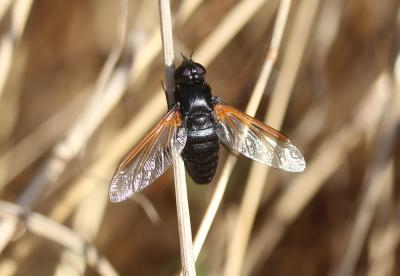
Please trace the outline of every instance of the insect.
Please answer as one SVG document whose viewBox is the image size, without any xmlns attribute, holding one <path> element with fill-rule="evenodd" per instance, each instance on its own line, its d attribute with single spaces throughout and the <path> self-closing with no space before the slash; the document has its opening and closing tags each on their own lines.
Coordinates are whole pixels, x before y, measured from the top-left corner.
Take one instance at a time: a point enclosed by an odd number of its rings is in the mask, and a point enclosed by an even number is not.
<svg viewBox="0 0 400 276">
<path fill-rule="evenodd" d="M 173 163 L 173 150 L 182 155 L 187 172 L 197 184 L 206 184 L 210 182 L 215 174 L 219 156 L 220 142 L 232 149 L 254 160 L 275 168 L 291 172 L 302 172 L 305 168 L 305 160 L 300 152 L 287 137 L 271 127 L 244 113 L 224 103 L 221 99 L 212 96 L 210 87 L 205 80 L 206 69 L 202 65 L 185 57 L 182 63 L 174 72 L 176 102 L 161 120 L 128 154 L 119 166 L 112 180 L 109 192 L 111 202 L 120 202 L 143 190 L 167 170 Z"/>
</svg>

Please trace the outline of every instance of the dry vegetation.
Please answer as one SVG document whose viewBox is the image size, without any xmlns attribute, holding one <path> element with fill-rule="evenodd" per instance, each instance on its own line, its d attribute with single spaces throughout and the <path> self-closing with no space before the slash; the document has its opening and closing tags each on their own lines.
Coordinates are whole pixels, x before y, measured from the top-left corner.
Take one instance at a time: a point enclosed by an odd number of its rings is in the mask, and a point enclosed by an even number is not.
<svg viewBox="0 0 400 276">
<path fill-rule="evenodd" d="M 215 191 L 222 201 L 202 250 L 200 237 L 195 247 L 197 275 L 341 275 L 400 275 L 400 200 L 399 195 L 400 173 L 400 76 L 399 35 L 400 17 L 398 1 L 347 0 L 242 0 L 208 1 L 172 1 L 176 63 L 180 62 L 180 51 L 188 55 L 193 52 L 195 60 L 207 66 L 207 78 L 216 96 L 282 130 L 305 154 L 308 167 L 303 174 L 291 174 L 266 168 L 241 157 L 237 158 L 222 149 L 218 175 L 209 186 L 197 186 L 187 179 L 192 229 L 194 237 Z M 159 18 L 158 1 L 129 0 L 127 21 L 121 9 L 122 1 L 0 0 L 0 7 L 0 275 L 176 275 L 180 269 L 180 255 L 172 169 L 149 188 L 129 201 L 111 205 L 108 200 L 108 183 L 119 160 L 153 126 L 166 110 L 166 101 L 159 82 L 164 78 Z"/>
</svg>

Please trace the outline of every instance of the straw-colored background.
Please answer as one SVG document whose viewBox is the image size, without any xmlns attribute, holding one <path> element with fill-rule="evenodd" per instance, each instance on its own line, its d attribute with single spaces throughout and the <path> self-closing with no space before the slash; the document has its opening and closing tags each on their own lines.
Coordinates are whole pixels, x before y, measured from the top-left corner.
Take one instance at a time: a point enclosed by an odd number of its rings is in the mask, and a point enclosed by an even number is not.
<svg viewBox="0 0 400 276">
<path fill-rule="evenodd" d="M 277 59 L 261 99 L 252 100 L 259 108 L 255 116 L 262 120 L 268 111 L 268 123 L 284 132 L 304 153 L 308 167 L 303 174 L 293 174 L 264 168 L 240 156 L 230 176 L 221 205 L 196 265 L 198 275 L 400 275 L 399 139 L 400 81 L 399 35 L 400 15 L 398 1 L 346 0 L 301 0 L 297 1 L 251 0 L 198 1 L 172 1 L 176 63 L 181 61 L 179 51 L 189 56 L 193 51 L 195 60 L 207 66 L 207 77 L 214 94 L 239 109 L 245 110 L 266 60 L 271 66 L 277 53 Z M 1 0 L 0 8 L 0 275 L 112 275 L 116 271 L 122 275 L 174 275 L 180 271 L 180 255 L 175 203 L 171 169 L 149 188 L 129 201 L 111 205 L 108 200 L 108 184 L 119 161 L 132 145 L 138 142 L 167 110 L 160 82 L 164 78 L 159 23 L 158 1 L 128 0 L 128 14 L 119 1 Z M 219 175 L 209 186 L 197 186 L 188 178 L 189 201 L 194 237 L 218 181 Z M 271 37 L 284 30 L 281 46 L 268 52 Z M 222 147 L 218 176 L 222 170 L 229 151 Z M 276 20 L 279 9 L 283 11 L 288 4 L 289 14 L 278 24 Z"/>
</svg>

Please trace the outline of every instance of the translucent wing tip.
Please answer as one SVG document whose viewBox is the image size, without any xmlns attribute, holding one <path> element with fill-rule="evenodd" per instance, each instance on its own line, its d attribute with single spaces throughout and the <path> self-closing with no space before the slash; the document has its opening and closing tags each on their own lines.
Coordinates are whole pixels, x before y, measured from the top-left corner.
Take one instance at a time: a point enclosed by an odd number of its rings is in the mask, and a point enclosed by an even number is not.
<svg viewBox="0 0 400 276">
<path fill-rule="evenodd" d="M 123 172 L 119 172 L 113 177 L 109 190 L 109 198 L 111 202 L 116 203 L 123 201 L 127 199 L 132 196 L 133 196 L 134 193 L 132 189 L 131 183 L 125 179 L 124 178 L 125 171 L 121 171 Z"/>
<path fill-rule="evenodd" d="M 117 193 L 114 193 L 116 192 L 112 190 L 110 186 L 109 194 L 109 198 L 112 203 L 115 203 L 122 202 L 124 199 L 120 197 Z"/>
<path fill-rule="evenodd" d="M 304 158 L 301 159 L 295 160 L 293 161 L 295 162 L 290 162 L 290 164 L 283 164 L 285 165 L 281 168 L 289 172 L 303 172 L 306 168 L 306 164 Z"/>
<path fill-rule="evenodd" d="M 302 172 L 304 171 L 306 167 L 306 163 L 304 158 L 298 148 L 289 142 L 282 148 L 282 150 L 280 158 L 280 163 L 278 167 L 279 168 L 289 172 Z"/>
</svg>

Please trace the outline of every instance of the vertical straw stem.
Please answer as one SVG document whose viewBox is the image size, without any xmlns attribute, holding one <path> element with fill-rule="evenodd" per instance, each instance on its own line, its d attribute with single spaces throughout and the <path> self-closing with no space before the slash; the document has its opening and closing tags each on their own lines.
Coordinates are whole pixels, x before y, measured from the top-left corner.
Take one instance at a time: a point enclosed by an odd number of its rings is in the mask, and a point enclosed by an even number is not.
<svg viewBox="0 0 400 276">
<path fill-rule="evenodd" d="M 159 0 L 160 17 L 161 27 L 162 43 L 163 47 L 164 63 L 165 83 L 166 95 L 169 109 L 175 102 L 174 93 L 174 80 L 173 76 L 174 72 L 174 50 L 173 45 L 172 24 L 169 1 Z"/>
<path fill-rule="evenodd" d="M 182 160 L 175 148 L 173 148 L 174 170 L 174 177 L 176 198 L 180 246 L 182 267 L 183 275 L 191 276 L 196 275 L 194 260 L 193 256 L 192 235 L 191 230 L 189 209 L 187 195 L 184 166 Z M 174 67 L 173 63 L 174 59 L 174 54 L 170 5 L 169 0 L 159 0 L 160 17 L 165 69 L 166 90 L 168 105 L 170 108 L 174 103 L 174 81 L 173 77 Z"/>
<path fill-rule="evenodd" d="M 175 191 L 177 208 L 178 224 L 180 243 L 181 258 L 183 275 L 187 276 L 191 276 L 196 275 L 195 265 L 194 260 L 193 254 L 192 235 L 191 231 L 190 218 L 186 186 L 185 173 L 184 165 L 182 159 L 176 150 L 174 148 L 174 171 Z"/>
<path fill-rule="evenodd" d="M 261 199 L 263 184 L 260 180 L 264 178 L 268 173 L 268 169 L 259 164 L 253 164 L 250 173 L 242 203 L 239 213 L 237 223 L 233 233 L 233 241 L 229 246 L 227 260 L 224 269 L 224 275 L 240 275 L 243 260 L 247 246 L 255 216 L 255 212 Z M 277 58 L 277 56 L 283 37 L 291 5 L 291 0 L 282 0 L 280 4 L 272 35 L 271 43 L 268 50 L 263 67 L 258 79 L 252 95 L 246 109 L 246 113 L 254 116 Z"/>
</svg>

